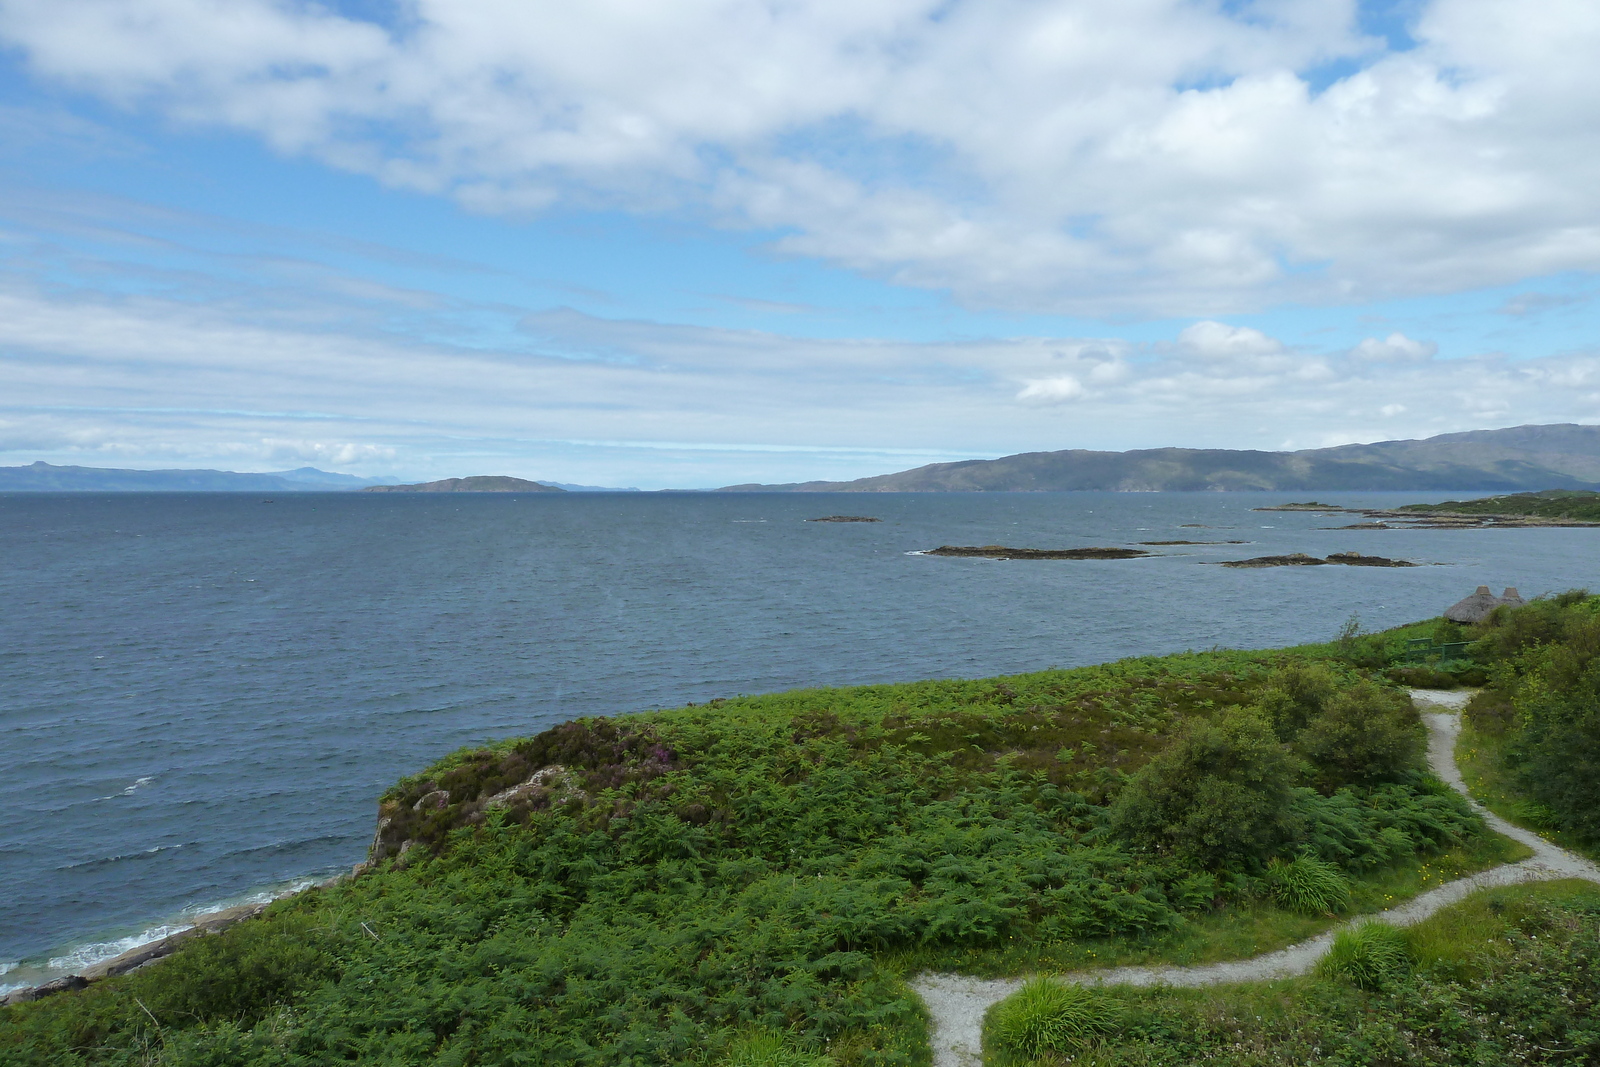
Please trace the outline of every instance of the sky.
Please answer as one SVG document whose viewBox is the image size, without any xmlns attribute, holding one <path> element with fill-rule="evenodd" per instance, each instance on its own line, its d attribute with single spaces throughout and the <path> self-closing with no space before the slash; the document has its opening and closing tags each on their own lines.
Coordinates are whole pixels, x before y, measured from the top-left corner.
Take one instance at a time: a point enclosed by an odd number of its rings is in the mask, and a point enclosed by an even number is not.
<svg viewBox="0 0 1600 1067">
<path fill-rule="evenodd" d="M 935 462 L 1068 448 L 1307 448 L 1535 423 L 1600 421 L 1600 4 L 1495 0 L 586 0 L 0 0 L 0 464 L 328 470 L 419 479 L 494 473 L 583 484 L 679 488 L 867 476 Z"/>
</svg>

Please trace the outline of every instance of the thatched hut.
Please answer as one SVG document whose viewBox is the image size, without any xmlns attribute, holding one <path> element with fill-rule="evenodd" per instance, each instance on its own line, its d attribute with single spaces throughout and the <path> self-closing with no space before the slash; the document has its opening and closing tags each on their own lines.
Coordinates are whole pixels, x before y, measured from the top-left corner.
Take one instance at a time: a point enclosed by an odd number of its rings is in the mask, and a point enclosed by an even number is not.
<svg viewBox="0 0 1600 1067">
<path fill-rule="evenodd" d="M 1503 604 L 1515 606 L 1525 602 L 1514 587 L 1507 587 L 1501 597 L 1494 596 L 1487 585 L 1480 585 L 1474 593 L 1447 609 L 1443 614 L 1446 619 L 1460 623 L 1475 623 L 1487 616 L 1494 608 Z"/>
</svg>

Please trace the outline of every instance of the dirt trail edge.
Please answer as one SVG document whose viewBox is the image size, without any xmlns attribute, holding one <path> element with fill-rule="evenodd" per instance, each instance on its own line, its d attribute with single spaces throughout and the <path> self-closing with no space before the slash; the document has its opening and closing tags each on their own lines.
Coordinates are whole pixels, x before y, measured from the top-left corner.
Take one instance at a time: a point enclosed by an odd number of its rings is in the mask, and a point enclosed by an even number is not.
<svg viewBox="0 0 1600 1067">
<path fill-rule="evenodd" d="M 1532 848 L 1535 856 L 1447 883 L 1388 911 L 1356 917 L 1343 926 L 1375 919 L 1402 927 L 1418 923 L 1481 888 L 1564 878 L 1580 878 L 1600 883 L 1600 867 L 1498 817 L 1470 797 L 1455 762 L 1454 749 L 1460 730 L 1460 711 L 1470 697 L 1470 692 L 1412 689 L 1410 694 L 1430 732 L 1428 760 L 1436 775 L 1463 794 L 1492 829 Z M 984 1015 L 991 1006 L 1019 988 L 1023 979 L 986 980 L 947 974 L 920 974 L 909 983 L 925 1002 L 932 1022 L 933 1067 L 980 1067 L 981 1035 Z M 1329 948 L 1339 927 L 1313 939 L 1249 959 L 1192 967 L 1127 967 L 1060 975 L 1061 980 L 1082 984 L 1198 986 L 1279 978 L 1307 973 Z"/>
</svg>

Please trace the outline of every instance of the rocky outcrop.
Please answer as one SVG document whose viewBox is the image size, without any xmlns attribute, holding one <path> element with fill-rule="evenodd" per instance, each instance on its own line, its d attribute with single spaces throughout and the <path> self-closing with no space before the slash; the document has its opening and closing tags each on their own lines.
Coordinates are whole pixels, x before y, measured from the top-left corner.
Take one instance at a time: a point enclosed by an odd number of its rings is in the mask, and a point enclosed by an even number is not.
<svg viewBox="0 0 1600 1067">
<path fill-rule="evenodd" d="M 367 866 L 405 857 L 409 860 L 445 850 L 453 831 L 484 825 L 491 817 L 519 823 L 540 810 L 592 805 L 605 790 L 636 783 L 643 788 L 639 796 L 653 796 L 670 787 L 655 780 L 676 766 L 676 754 L 661 742 L 650 723 L 600 718 L 570 721 L 505 748 L 466 753 L 425 776 L 402 783 L 383 798 Z"/>
</svg>

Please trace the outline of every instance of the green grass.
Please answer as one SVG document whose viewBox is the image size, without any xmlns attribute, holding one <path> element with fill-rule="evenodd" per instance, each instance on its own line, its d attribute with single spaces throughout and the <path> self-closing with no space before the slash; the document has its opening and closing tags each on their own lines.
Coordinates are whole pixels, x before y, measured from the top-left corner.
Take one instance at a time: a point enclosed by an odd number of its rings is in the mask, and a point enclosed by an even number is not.
<svg viewBox="0 0 1600 1067">
<path fill-rule="evenodd" d="M 1350 884 L 1336 865 L 1309 856 L 1302 856 L 1289 861 L 1282 861 L 1269 868 L 1266 880 L 1272 897 L 1279 906 L 1296 913 L 1312 915 L 1336 914 L 1347 906 L 1350 898 Z"/>
<path fill-rule="evenodd" d="M 1158 965 L 1197 966 L 1272 952 L 1321 934 L 1349 917 L 1385 911 L 1438 886 L 1473 873 L 1528 858 L 1532 850 L 1498 834 L 1480 834 L 1458 847 L 1430 856 L 1418 856 L 1350 878 L 1350 899 L 1342 916 L 1303 914 L 1257 897 L 1192 916 L 1176 929 L 1111 937 L 1049 940 L 1010 937 L 1002 944 L 956 947 L 926 947 L 885 953 L 881 958 L 885 967 L 906 977 L 923 971 L 956 972 L 982 977 L 1010 977 L 1040 972 L 1062 973 L 1120 967 Z"/>
<path fill-rule="evenodd" d="M 1402 930 L 1387 924 L 1372 920 L 1336 933 L 1329 951 L 1318 963 L 1316 974 L 1321 978 L 1348 982 L 1358 988 L 1371 992 L 1386 990 L 1410 974 L 1413 962 L 1407 940 Z"/>
<path fill-rule="evenodd" d="M 1341 977 L 1310 975 L 1284 980 L 1198 988 L 1118 987 L 1105 991 L 1120 1007 L 1120 1026 L 1070 1059 L 1078 1067 L 1183 1067 L 1197 1062 L 1227 1067 L 1300 1067 L 1306 1065 L 1416 1064 L 1593 1063 L 1600 1054 L 1600 886 L 1580 881 L 1562 881 L 1485 890 L 1413 927 L 1394 933 L 1410 961 L 1409 974 L 1396 974 L 1386 988 L 1367 992 Z M 1018 1057 L 995 1048 L 985 1060 L 992 1067 L 1055 1067 L 1067 1061 L 1057 1056 Z"/>
<path fill-rule="evenodd" d="M 1506 765 L 1504 754 L 1507 736 L 1476 729 L 1464 721 L 1455 752 L 1457 763 L 1470 794 L 1496 815 L 1519 827 L 1535 832 L 1561 847 L 1600 862 L 1600 850 L 1559 827 L 1554 813 L 1525 794 Z"/>
<path fill-rule="evenodd" d="M 1121 1005 L 1117 999 L 1099 990 L 1061 983 L 1047 976 L 1039 976 L 1029 980 L 1015 993 L 990 1011 L 985 1022 L 984 1045 L 1003 1059 L 1026 1061 L 1049 1053 L 1070 1053 L 1082 1050 L 1116 1029 L 1121 1021 Z"/>
</svg>

